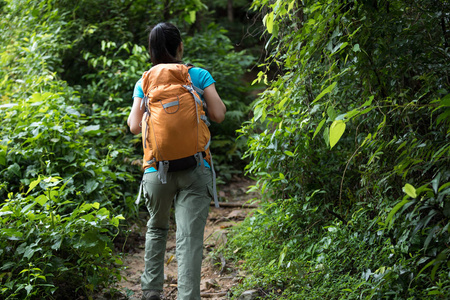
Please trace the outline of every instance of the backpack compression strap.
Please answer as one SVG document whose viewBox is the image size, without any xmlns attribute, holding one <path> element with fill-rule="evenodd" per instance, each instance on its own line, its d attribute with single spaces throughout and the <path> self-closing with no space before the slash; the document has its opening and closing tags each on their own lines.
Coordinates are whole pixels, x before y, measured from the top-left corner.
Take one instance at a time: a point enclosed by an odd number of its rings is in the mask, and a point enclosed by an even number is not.
<svg viewBox="0 0 450 300">
<path fill-rule="evenodd" d="M 213 159 L 211 151 L 210 150 L 210 155 L 211 167 L 213 183 L 213 196 L 216 209 L 217 208 L 219 208 L 219 204 L 218 200 L 216 184 L 216 174 L 214 168 Z"/>
</svg>

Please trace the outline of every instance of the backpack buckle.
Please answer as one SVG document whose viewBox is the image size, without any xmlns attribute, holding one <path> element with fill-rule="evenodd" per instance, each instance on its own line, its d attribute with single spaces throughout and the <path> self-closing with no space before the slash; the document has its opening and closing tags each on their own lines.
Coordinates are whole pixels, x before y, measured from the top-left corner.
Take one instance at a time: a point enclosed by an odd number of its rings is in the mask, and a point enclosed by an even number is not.
<svg viewBox="0 0 450 300">
<path fill-rule="evenodd" d="M 161 161 L 159 162 L 158 173 L 158 177 L 163 185 L 167 183 L 167 175 L 169 167 L 169 161 Z"/>
</svg>

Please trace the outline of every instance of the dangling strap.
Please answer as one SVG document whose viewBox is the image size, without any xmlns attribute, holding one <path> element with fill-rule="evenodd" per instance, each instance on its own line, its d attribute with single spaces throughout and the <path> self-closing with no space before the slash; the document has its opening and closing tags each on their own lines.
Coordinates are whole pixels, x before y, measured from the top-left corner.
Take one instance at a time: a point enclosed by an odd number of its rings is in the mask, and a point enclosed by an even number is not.
<svg viewBox="0 0 450 300">
<path fill-rule="evenodd" d="M 144 181 L 142 180 L 140 185 L 139 190 L 138 196 L 135 202 L 136 205 L 139 205 L 140 201 L 143 188 L 143 185 Z"/>
<path fill-rule="evenodd" d="M 199 152 L 194 155 L 194 156 L 197 162 L 197 167 L 200 164 L 201 167 L 203 172 L 205 171 L 205 165 L 202 152 Z"/>
<path fill-rule="evenodd" d="M 169 161 L 161 161 L 159 162 L 158 171 L 158 177 L 163 185 L 167 183 L 167 175 L 169 167 Z"/>
<path fill-rule="evenodd" d="M 219 204 L 218 200 L 216 184 L 216 174 L 214 168 L 213 160 L 211 150 L 210 152 L 211 168 L 212 172 L 213 186 L 213 194 L 215 206 L 217 208 L 219 208 Z"/>
<path fill-rule="evenodd" d="M 147 141 L 148 125 L 149 127 L 148 123 L 148 119 L 150 115 L 147 111 L 144 113 L 145 123 L 146 121 L 144 136 L 144 147 L 146 150 L 147 146 Z"/>
</svg>

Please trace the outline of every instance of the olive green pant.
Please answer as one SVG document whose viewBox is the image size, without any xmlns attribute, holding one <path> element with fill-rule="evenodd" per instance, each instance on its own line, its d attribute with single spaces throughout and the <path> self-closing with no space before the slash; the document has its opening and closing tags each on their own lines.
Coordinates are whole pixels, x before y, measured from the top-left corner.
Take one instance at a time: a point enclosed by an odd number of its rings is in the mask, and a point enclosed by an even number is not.
<svg viewBox="0 0 450 300">
<path fill-rule="evenodd" d="M 167 183 L 162 185 L 156 172 L 144 174 L 143 181 L 143 189 L 146 205 L 150 215 L 147 225 L 145 248 L 145 270 L 141 277 L 141 286 L 143 290 L 163 290 L 164 276 L 164 261 L 169 223 L 170 211 L 173 202 L 175 210 L 176 234 L 176 255 L 178 266 L 178 300 L 200 300 L 200 289 L 201 267 L 203 251 L 203 235 L 212 195 L 212 176 L 210 170 L 197 167 L 186 170 L 167 173 Z"/>
</svg>

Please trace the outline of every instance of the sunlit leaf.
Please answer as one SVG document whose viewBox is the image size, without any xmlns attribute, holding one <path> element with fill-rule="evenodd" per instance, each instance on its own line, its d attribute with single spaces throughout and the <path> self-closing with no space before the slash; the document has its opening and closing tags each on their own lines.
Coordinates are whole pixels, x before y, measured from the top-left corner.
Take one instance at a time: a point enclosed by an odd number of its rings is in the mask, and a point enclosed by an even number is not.
<svg viewBox="0 0 450 300">
<path fill-rule="evenodd" d="M 41 177 L 39 175 L 38 179 L 35 180 L 30 183 L 29 188 L 26 194 L 27 194 L 35 188 L 40 182 L 41 181 Z"/>
<path fill-rule="evenodd" d="M 320 131 L 324 124 L 326 120 L 324 119 L 321 121 L 320 122 L 315 131 L 313 135 L 313 140 L 315 137 Z"/>
<path fill-rule="evenodd" d="M 404 193 L 405 193 L 409 196 L 413 198 L 416 198 L 417 197 L 416 190 L 413 186 L 407 183 L 402 189 Z"/>
<path fill-rule="evenodd" d="M 319 100 L 325 95 L 329 93 L 333 90 L 337 83 L 338 82 L 334 82 L 325 89 L 316 97 L 312 103 L 314 103 Z"/>
<path fill-rule="evenodd" d="M 329 139 L 330 143 L 330 148 L 333 148 L 339 140 L 343 134 L 345 130 L 346 126 L 345 122 L 341 120 L 337 120 L 332 123 L 330 127 L 330 135 Z"/>
<path fill-rule="evenodd" d="M 36 202 L 42 206 L 43 206 L 47 203 L 48 199 L 48 197 L 44 195 L 41 195 L 36 198 L 35 199 Z"/>
</svg>

